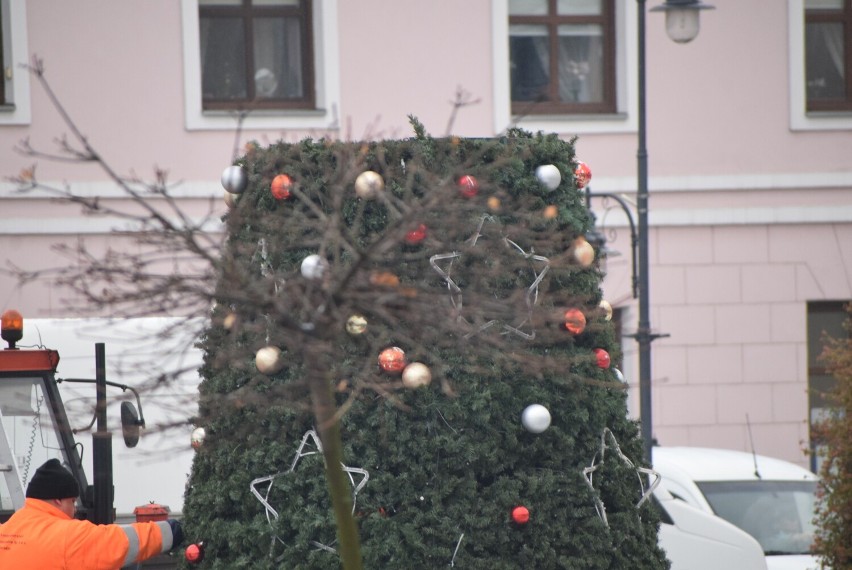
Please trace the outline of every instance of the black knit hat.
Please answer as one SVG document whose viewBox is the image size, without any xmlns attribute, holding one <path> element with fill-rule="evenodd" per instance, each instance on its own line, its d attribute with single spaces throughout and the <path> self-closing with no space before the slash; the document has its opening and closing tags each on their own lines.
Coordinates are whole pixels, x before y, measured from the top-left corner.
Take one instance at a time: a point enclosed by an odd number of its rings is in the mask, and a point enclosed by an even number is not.
<svg viewBox="0 0 852 570">
<path fill-rule="evenodd" d="M 26 497 L 40 499 L 54 499 L 77 498 L 79 494 L 79 486 L 75 478 L 67 469 L 63 467 L 58 459 L 54 458 L 49 460 L 37 469 L 26 490 Z"/>
</svg>

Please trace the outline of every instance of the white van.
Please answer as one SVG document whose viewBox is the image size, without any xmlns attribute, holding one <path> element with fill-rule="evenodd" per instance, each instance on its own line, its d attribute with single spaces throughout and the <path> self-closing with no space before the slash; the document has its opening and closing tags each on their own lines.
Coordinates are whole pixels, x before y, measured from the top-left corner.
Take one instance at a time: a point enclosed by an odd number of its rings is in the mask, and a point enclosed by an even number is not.
<svg viewBox="0 0 852 570">
<path fill-rule="evenodd" d="M 809 552 L 815 535 L 813 523 L 817 477 L 809 471 L 792 463 L 764 456 L 730 450 L 688 447 L 654 447 L 652 461 L 654 469 L 662 476 L 660 485 L 674 497 L 708 513 L 715 514 L 745 531 L 758 541 L 764 552 L 768 570 L 817 570 L 819 560 Z"/>
<path fill-rule="evenodd" d="M 653 495 L 655 501 L 661 512 L 661 523 L 659 533 L 659 544 L 663 549 L 671 563 L 671 570 L 718 570 L 722 568 L 733 570 L 768 570 L 761 546 L 753 537 L 721 518 L 689 505 L 673 497 L 663 487 L 658 486 Z"/>
</svg>

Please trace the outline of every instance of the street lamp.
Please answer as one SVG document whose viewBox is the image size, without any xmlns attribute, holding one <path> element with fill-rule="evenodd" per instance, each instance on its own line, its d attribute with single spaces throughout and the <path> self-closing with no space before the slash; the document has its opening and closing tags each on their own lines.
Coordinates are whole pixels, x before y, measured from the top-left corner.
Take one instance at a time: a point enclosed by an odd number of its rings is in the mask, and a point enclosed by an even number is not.
<svg viewBox="0 0 852 570">
<path fill-rule="evenodd" d="M 637 110 L 638 125 L 637 172 L 637 215 L 638 221 L 637 238 L 639 294 L 638 299 L 638 325 L 635 339 L 639 346 L 640 423 L 645 459 L 651 464 L 653 439 L 651 384 L 651 342 L 662 335 L 651 333 L 649 309 L 648 200 L 648 156 L 646 144 L 645 9 L 646 0 L 637 0 L 638 79 Z M 700 10 L 713 8 L 697 0 L 666 0 L 664 4 L 656 7 L 650 11 L 664 11 L 666 15 L 668 36 L 678 43 L 684 43 L 693 39 L 699 31 L 698 19 Z"/>
<path fill-rule="evenodd" d="M 714 6 L 702 3 L 698 0 L 666 0 L 664 4 L 652 8 L 650 12 L 666 12 L 666 27 L 667 35 L 674 41 L 678 43 L 688 43 L 698 35 L 700 29 L 699 20 L 699 11 L 707 9 L 714 9 Z M 645 3 L 640 0 L 640 4 Z"/>
</svg>

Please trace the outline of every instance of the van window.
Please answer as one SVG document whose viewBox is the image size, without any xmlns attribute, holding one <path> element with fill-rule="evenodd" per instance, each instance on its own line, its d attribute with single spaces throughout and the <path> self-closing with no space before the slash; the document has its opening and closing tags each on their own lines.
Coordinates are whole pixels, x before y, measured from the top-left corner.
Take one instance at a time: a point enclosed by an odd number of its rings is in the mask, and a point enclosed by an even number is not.
<svg viewBox="0 0 852 570">
<path fill-rule="evenodd" d="M 814 540 L 814 527 L 812 521 L 815 511 L 816 481 L 715 481 L 711 482 L 697 482 L 698 486 L 705 495 L 715 514 L 727 520 L 753 536 L 760 544 L 767 556 L 776 555 L 809 554 Z"/>
</svg>

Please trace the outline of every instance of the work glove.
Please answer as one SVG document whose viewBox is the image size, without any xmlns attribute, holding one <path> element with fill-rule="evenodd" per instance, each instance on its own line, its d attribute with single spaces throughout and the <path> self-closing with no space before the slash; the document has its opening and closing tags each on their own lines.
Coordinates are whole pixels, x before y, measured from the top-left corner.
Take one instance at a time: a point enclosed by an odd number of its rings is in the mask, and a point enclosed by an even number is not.
<svg viewBox="0 0 852 570">
<path fill-rule="evenodd" d="M 173 550 L 180 546 L 184 539 L 182 528 L 180 521 L 176 519 L 168 519 L 167 522 L 169 524 L 172 534 L 173 539 L 172 546 L 172 550 Z"/>
</svg>

